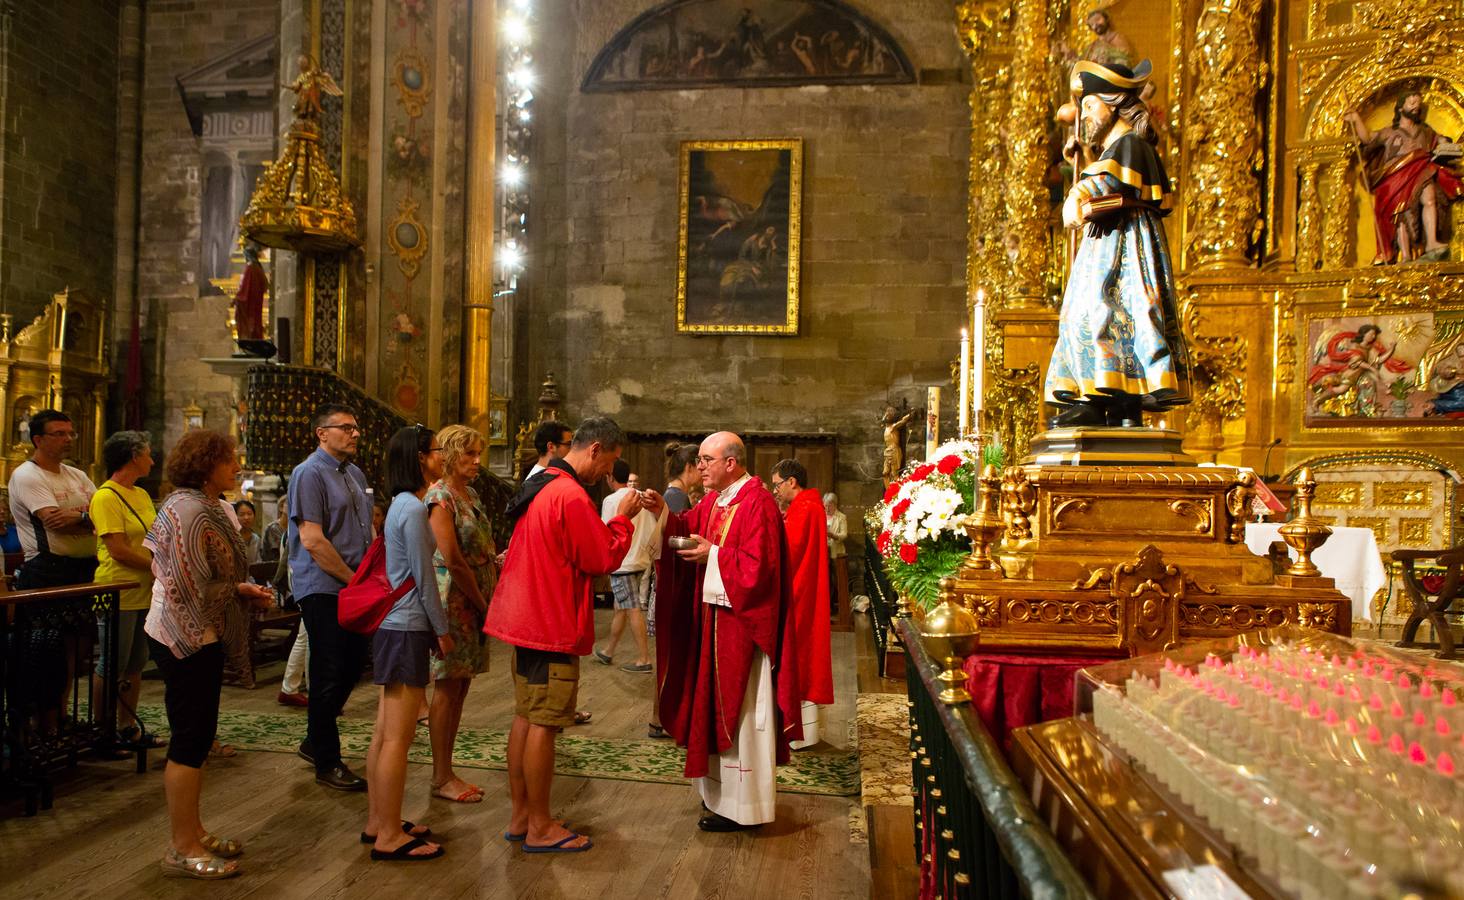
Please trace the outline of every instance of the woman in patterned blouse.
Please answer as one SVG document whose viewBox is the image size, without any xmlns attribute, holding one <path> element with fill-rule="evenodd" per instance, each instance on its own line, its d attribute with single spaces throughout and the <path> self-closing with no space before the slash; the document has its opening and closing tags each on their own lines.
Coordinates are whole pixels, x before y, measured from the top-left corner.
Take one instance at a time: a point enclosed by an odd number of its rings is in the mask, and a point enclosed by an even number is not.
<svg viewBox="0 0 1464 900">
<path fill-rule="evenodd" d="M 184 435 L 167 459 L 167 475 L 176 487 L 161 506 L 144 545 L 153 553 L 153 571 L 158 583 L 145 624 L 151 656 L 163 676 L 170 736 L 164 780 L 173 837 L 161 865 L 165 875 L 203 879 L 228 878 L 241 871 L 232 859 L 243 852 L 239 842 L 211 835 L 201 823 L 199 808 L 203 764 L 216 735 L 222 678 L 226 660 L 247 658 L 247 602 L 266 607 L 273 597 L 268 588 L 248 583 L 244 542 L 217 497 L 234 487 L 240 468 L 233 439 L 214 432 L 196 429 Z"/>
</svg>

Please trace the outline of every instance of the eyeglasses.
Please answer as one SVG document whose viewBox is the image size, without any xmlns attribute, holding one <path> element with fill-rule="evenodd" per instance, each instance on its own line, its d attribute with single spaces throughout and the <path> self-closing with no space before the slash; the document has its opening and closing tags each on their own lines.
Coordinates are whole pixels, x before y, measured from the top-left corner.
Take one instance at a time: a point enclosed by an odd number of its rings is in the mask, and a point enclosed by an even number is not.
<svg viewBox="0 0 1464 900">
<path fill-rule="evenodd" d="M 771 481 L 771 486 L 775 489 L 779 488 L 783 485 L 787 483 L 787 479 L 779 480 L 775 479 Z"/>
<path fill-rule="evenodd" d="M 322 429 L 338 429 L 348 435 L 361 433 L 361 428 L 355 424 L 331 424 L 319 426 Z"/>
<path fill-rule="evenodd" d="M 65 431 L 57 431 L 45 432 L 40 436 L 47 437 L 56 437 L 68 439 L 74 439 L 77 435 L 76 431 L 72 430 L 67 430 Z"/>
<path fill-rule="evenodd" d="M 701 466 L 708 466 L 712 464 L 728 457 L 715 457 L 702 455 L 697 457 L 697 464 Z"/>
</svg>

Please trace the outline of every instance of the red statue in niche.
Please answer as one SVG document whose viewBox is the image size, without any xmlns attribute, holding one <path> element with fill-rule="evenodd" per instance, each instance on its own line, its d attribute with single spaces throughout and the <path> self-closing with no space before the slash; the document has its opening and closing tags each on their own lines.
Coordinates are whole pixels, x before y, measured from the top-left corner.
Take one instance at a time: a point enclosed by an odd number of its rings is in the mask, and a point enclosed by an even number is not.
<svg viewBox="0 0 1464 900">
<path fill-rule="evenodd" d="M 266 274 L 259 260 L 260 245 L 250 240 L 243 248 L 246 266 L 233 302 L 237 336 L 241 340 L 264 340 L 263 314 L 264 298 L 269 286 Z"/>
</svg>

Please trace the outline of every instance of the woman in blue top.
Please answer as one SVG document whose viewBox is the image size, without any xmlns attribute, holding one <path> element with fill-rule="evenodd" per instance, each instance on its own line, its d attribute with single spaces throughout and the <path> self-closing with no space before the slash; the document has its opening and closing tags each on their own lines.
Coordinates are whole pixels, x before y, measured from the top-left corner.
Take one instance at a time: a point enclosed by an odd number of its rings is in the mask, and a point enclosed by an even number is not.
<svg viewBox="0 0 1464 900">
<path fill-rule="evenodd" d="M 381 686 L 378 711 L 367 760 L 368 818 L 360 840 L 373 844 L 372 860 L 415 861 L 437 858 L 444 853 L 442 845 L 424 840 L 429 831 L 400 819 L 408 749 L 414 739 L 418 709 L 430 676 L 430 654 L 450 655 L 454 646 L 438 592 L 433 556 L 436 549 L 423 499 L 429 485 L 442 477 L 441 448 L 434 443 L 434 432 L 420 425 L 401 429 L 388 442 L 385 467 L 391 502 L 383 532 L 388 580 L 395 586 L 413 578 L 416 586 L 399 598 L 380 625 L 373 642 L 374 681 Z"/>
</svg>

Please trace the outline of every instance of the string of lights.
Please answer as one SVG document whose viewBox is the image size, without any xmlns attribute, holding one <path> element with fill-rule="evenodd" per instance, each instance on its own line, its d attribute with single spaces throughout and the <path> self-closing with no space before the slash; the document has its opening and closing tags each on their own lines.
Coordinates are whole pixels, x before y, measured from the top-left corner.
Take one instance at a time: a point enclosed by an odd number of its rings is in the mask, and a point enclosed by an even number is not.
<svg viewBox="0 0 1464 900">
<path fill-rule="evenodd" d="M 500 174 L 502 213 L 501 244 L 498 255 L 502 280 L 510 290 L 516 288 L 518 276 L 525 268 L 529 219 L 529 196 L 528 171 L 530 152 L 534 76 L 531 48 L 531 0 L 511 0 L 500 25 L 503 71 L 506 84 L 503 113 L 503 162 Z"/>
</svg>

